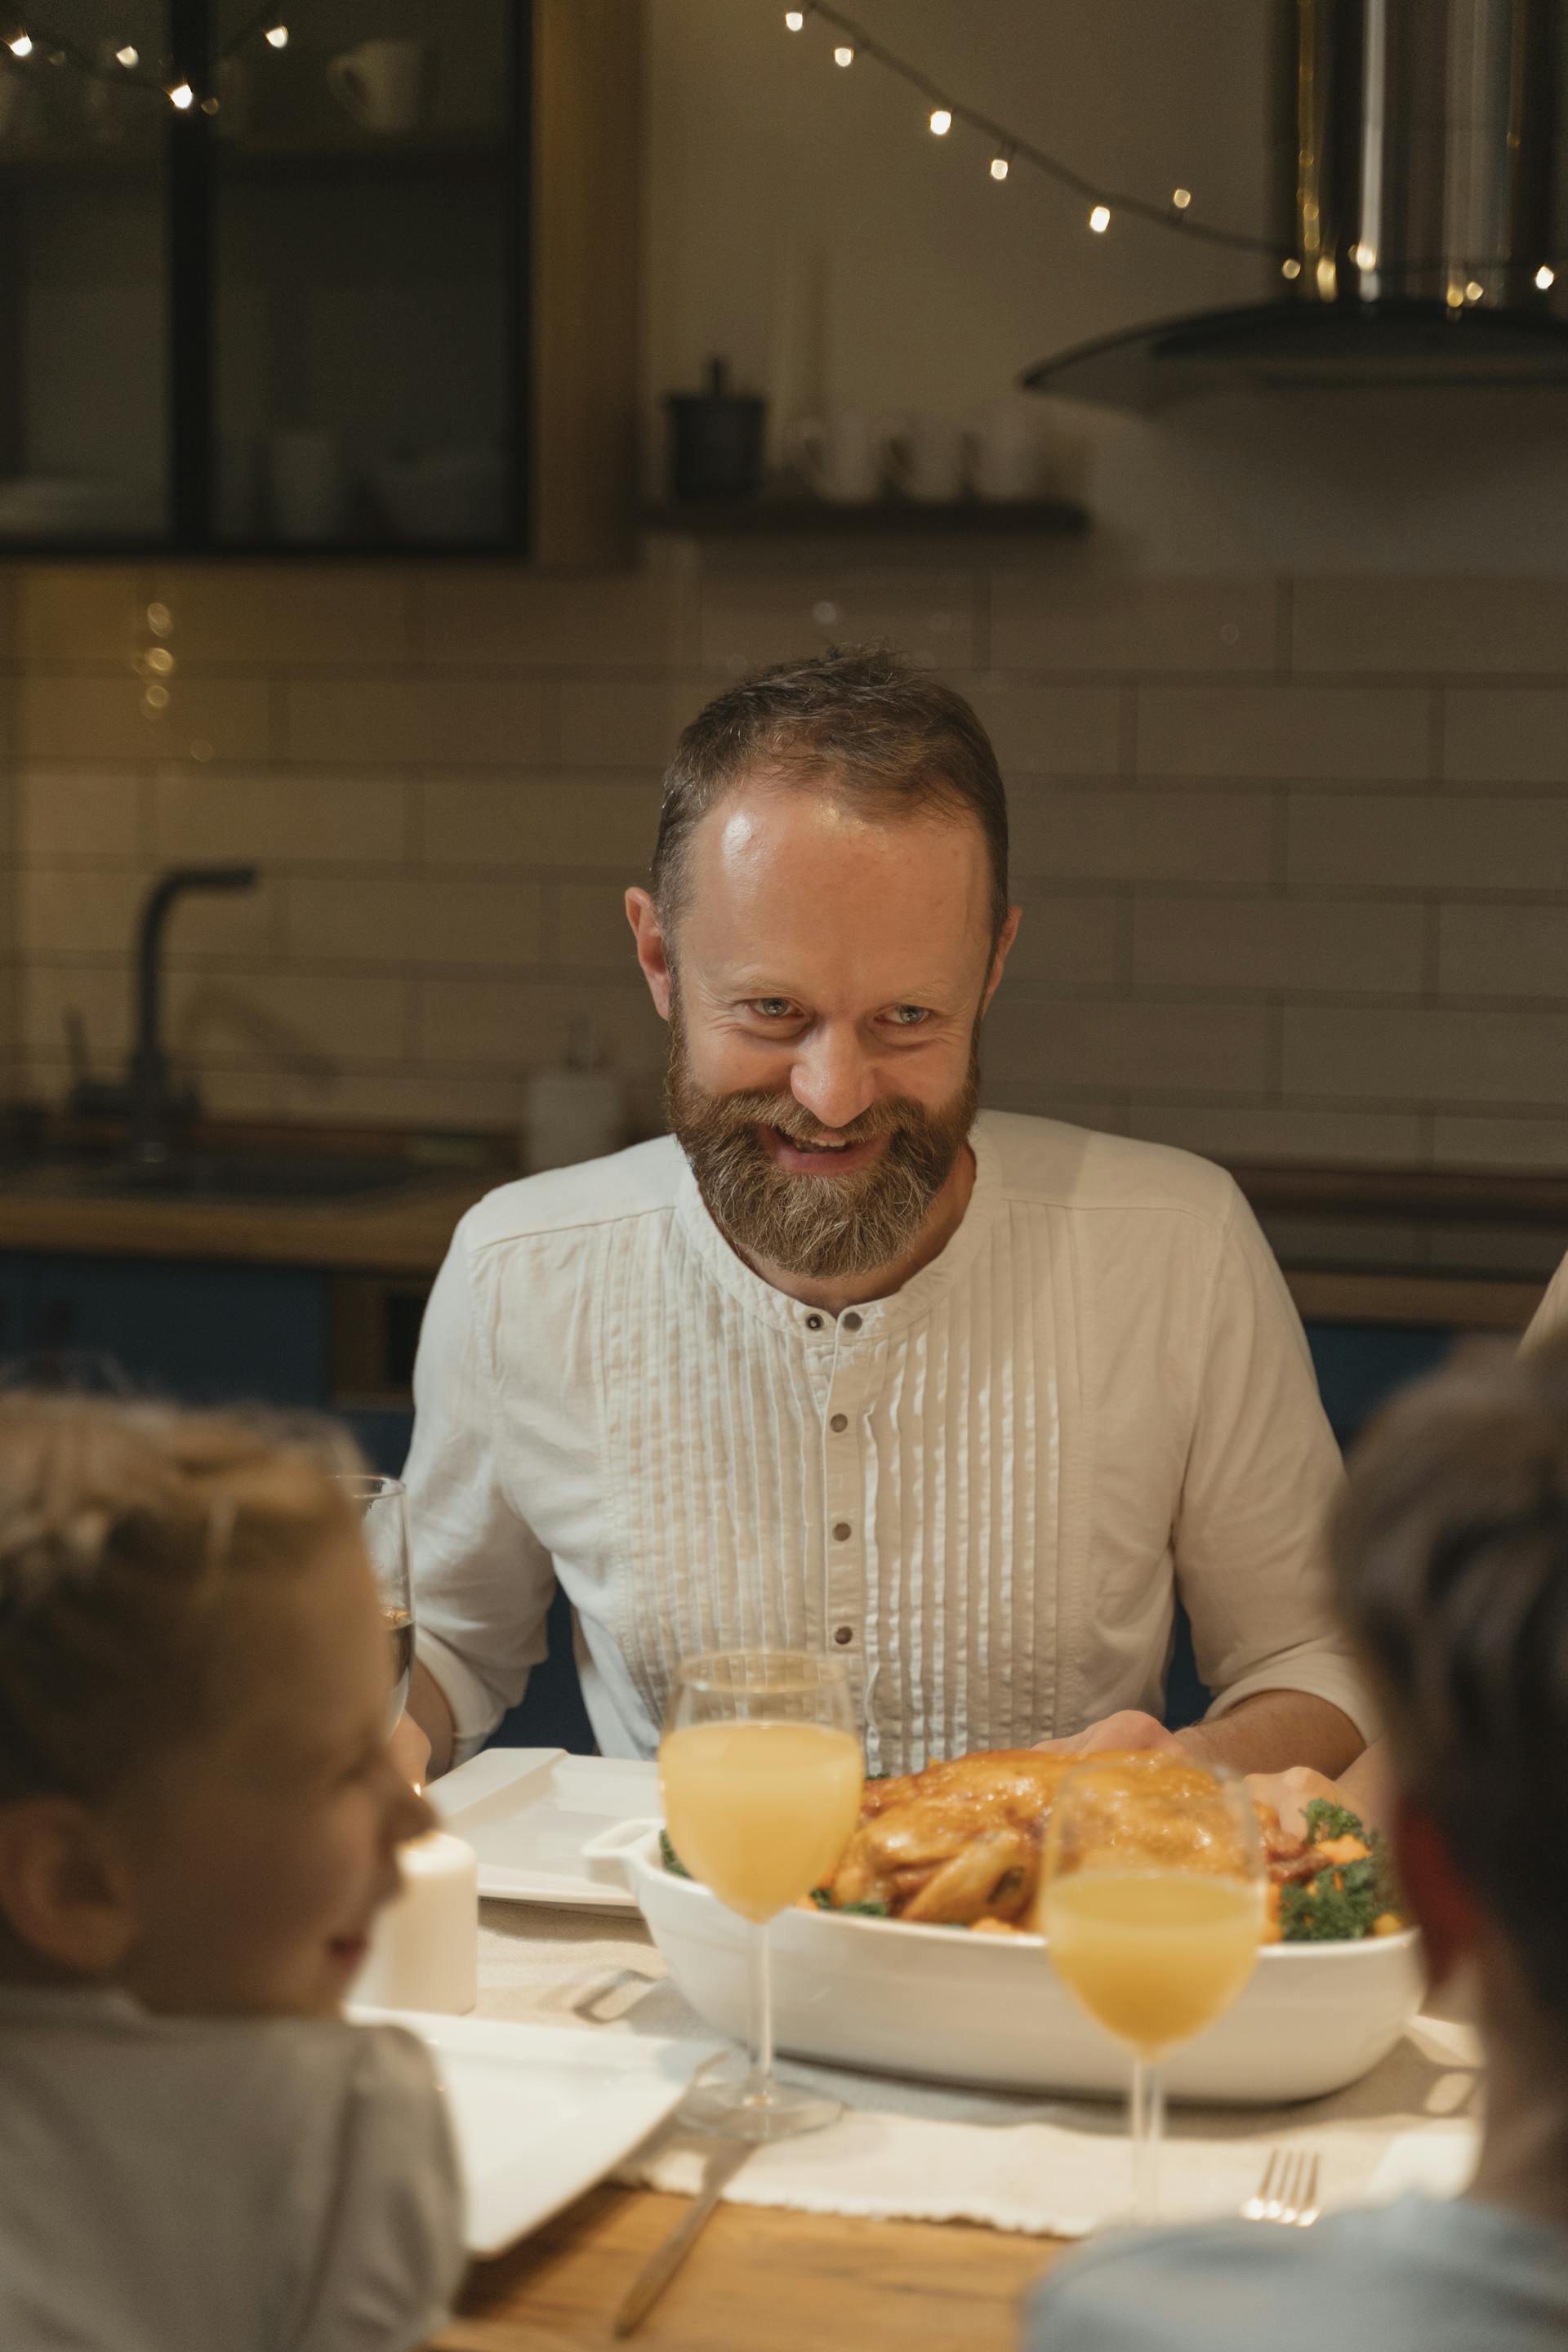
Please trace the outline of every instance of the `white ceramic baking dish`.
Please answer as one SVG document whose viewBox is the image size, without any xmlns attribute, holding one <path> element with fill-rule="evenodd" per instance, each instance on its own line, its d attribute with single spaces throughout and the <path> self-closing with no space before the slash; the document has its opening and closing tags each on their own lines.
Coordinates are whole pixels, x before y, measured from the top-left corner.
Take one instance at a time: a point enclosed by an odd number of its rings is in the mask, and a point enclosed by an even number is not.
<svg viewBox="0 0 1568 2352">
<path fill-rule="evenodd" d="M 790 1909 L 772 1927 L 777 2046 L 796 2056 L 879 2071 L 1036 2092 L 1121 2095 L 1129 2074 L 1126 2053 L 1079 2009 L 1049 1966 L 1045 1941 L 1030 1935 L 1005 1937 Z M 1336 2090 L 1367 2074 L 1392 2050 L 1418 2010 L 1425 1984 L 1418 1935 L 1409 1931 L 1358 1943 L 1265 1947 L 1248 1987 L 1228 2016 L 1168 2063 L 1167 2088 L 1178 2099 L 1252 2105 L 1306 2099 Z M 597 1868 L 618 1864 L 680 1991 L 704 2021 L 738 2040 L 746 2031 L 748 1928 L 703 1887 L 663 1869 L 656 1825 L 626 1823 L 595 1843 Z"/>
</svg>

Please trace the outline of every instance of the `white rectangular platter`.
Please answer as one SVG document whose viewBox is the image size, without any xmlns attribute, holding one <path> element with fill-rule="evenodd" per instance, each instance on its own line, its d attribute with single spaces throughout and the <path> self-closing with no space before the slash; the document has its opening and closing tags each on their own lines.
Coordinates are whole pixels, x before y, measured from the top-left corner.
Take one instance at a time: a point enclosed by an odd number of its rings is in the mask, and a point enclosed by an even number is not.
<svg viewBox="0 0 1568 2352">
<path fill-rule="evenodd" d="M 471 2256 L 492 2256 L 551 2218 L 627 2157 L 679 2105 L 694 2073 L 721 2045 L 676 2042 L 624 2032 L 604 2032 L 361 2007 L 349 2012 L 356 2021 L 402 2024 L 432 2051 L 446 2092 L 466 2187 L 466 2243 Z"/>
<path fill-rule="evenodd" d="M 475 1848 L 481 1897 L 634 1913 L 637 1907 L 618 1864 L 596 1864 L 583 1852 L 589 1841 L 616 1824 L 634 1820 L 657 1820 L 661 1811 L 655 1764 L 570 1755 L 559 1748 L 492 1748 L 431 1785 L 428 1794 L 445 1826 Z"/>
</svg>

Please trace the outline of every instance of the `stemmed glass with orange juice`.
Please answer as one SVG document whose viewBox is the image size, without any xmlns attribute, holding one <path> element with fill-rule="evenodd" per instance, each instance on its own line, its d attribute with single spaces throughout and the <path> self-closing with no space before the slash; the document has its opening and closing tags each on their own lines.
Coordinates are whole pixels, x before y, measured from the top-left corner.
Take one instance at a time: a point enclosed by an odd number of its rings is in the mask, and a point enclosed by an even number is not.
<svg viewBox="0 0 1568 2352">
<path fill-rule="evenodd" d="M 1163 2101 L 1161 2064 L 1170 2052 L 1208 2030 L 1239 1998 L 1256 1965 L 1263 1925 L 1265 1863 L 1255 1811 L 1243 1784 L 1230 1776 L 1163 1753 L 1089 1759 L 1063 1782 L 1049 1819 L 1038 1916 L 1055 1969 L 1091 2016 L 1133 2052 L 1131 2099 L 1134 2219 L 1147 2222 L 1155 2217 Z"/>
<path fill-rule="evenodd" d="M 778 2083 L 774 2077 L 768 1922 L 830 1876 L 858 1821 L 865 1771 L 845 1662 L 809 1652 L 756 1649 L 704 1654 L 680 1664 L 658 1757 L 667 1834 L 683 1867 L 752 1926 L 750 2064 L 706 2080 L 688 2097 L 681 2113 L 689 2121 L 752 2141 L 765 2141 L 822 2127 L 841 2112 L 837 2102 Z"/>
</svg>

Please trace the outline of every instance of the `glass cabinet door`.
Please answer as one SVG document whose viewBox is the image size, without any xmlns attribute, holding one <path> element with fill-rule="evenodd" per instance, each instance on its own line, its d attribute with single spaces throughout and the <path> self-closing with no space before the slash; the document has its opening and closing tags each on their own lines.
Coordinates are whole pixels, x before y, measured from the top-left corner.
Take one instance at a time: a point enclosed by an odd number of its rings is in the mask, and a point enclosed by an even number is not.
<svg viewBox="0 0 1568 2352">
<path fill-rule="evenodd" d="M 169 51 L 165 0 L 51 0 L 34 39 L 0 19 L 0 545 L 145 542 L 165 535 L 172 522 L 167 127 L 172 107 L 161 86 L 143 86 L 135 76 L 158 72 Z"/>
<path fill-rule="evenodd" d="M 321 0 L 278 16 L 284 41 L 257 30 L 253 0 L 213 0 L 211 26 L 219 110 L 211 119 L 211 535 L 220 547 L 519 547 L 525 538 L 518 446 L 526 270 L 526 6 L 510 0 Z"/>
</svg>

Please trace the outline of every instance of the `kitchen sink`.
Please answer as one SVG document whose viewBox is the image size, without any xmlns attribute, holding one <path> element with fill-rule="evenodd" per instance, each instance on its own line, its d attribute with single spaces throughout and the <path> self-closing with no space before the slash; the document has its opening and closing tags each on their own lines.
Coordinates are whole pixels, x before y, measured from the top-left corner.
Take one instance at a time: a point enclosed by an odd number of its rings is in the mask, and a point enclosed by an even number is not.
<svg viewBox="0 0 1568 2352">
<path fill-rule="evenodd" d="M 37 1197 L 201 1200 L 236 1202 L 350 1201 L 401 1192 L 430 1181 L 432 1171 L 406 1159 L 226 1152 L 195 1152 L 175 1156 L 159 1165 L 142 1169 L 127 1161 L 47 1160 L 0 1171 L 0 1192 Z"/>
</svg>

